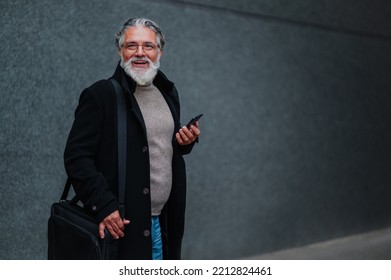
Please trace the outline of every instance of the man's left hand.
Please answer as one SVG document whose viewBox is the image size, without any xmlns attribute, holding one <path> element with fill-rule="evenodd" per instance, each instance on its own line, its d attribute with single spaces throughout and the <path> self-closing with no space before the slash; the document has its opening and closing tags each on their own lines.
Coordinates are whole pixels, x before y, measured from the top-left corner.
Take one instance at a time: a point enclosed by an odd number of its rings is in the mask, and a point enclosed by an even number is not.
<svg viewBox="0 0 391 280">
<path fill-rule="evenodd" d="M 199 125 L 197 121 L 195 124 L 196 125 L 191 125 L 189 129 L 185 126 L 182 127 L 176 134 L 176 138 L 179 144 L 182 145 L 188 145 L 195 141 L 200 134 Z"/>
</svg>

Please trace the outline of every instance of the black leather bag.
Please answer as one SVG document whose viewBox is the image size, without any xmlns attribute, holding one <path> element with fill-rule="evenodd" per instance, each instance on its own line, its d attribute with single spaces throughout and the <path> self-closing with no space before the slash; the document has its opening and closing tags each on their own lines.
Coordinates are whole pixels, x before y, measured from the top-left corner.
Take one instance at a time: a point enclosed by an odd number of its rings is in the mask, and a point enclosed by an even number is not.
<svg viewBox="0 0 391 280">
<path fill-rule="evenodd" d="M 48 260 L 77 260 L 88 259 L 92 260 L 113 258 L 113 252 L 111 252 L 111 244 L 113 239 L 106 229 L 105 232 L 105 239 L 100 239 L 99 234 L 98 223 L 88 211 L 77 204 L 77 199 L 75 198 L 72 200 L 62 200 L 52 204 L 50 217 L 48 221 Z M 69 190 L 70 183 L 68 179 L 66 187 Z"/>
<path fill-rule="evenodd" d="M 52 204 L 50 216 L 48 222 L 48 259 L 67 260 L 96 259 L 116 259 L 118 251 L 119 241 L 112 238 L 110 233 L 105 229 L 105 239 L 99 238 L 99 222 L 84 208 L 78 204 L 79 199 L 75 196 L 72 200 L 67 200 L 71 184 L 69 177 L 63 191 L 60 201 Z M 110 79 L 115 89 L 117 101 L 118 146 L 118 150 L 119 202 L 120 212 L 123 218 L 124 210 L 125 177 L 126 163 L 126 112 L 124 94 L 120 86 L 114 79 Z"/>
</svg>

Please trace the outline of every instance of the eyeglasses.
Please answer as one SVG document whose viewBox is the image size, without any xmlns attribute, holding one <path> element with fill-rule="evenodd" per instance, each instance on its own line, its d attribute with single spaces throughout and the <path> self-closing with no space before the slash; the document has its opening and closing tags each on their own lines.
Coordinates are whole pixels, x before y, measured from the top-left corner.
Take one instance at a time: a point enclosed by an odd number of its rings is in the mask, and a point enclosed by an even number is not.
<svg viewBox="0 0 391 280">
<path fill-rule="evenodd" d="M 133 42 L 131 42 L 123 45 L 124 48 L 130 51 L 136 51 L 141 46 L 144 51 L 148 52 L 156 50 L 158 47 L 158 46 L 152 43 L 148 42 L 144 43 L 141 45 L 138 44 Z"/>
</svg>

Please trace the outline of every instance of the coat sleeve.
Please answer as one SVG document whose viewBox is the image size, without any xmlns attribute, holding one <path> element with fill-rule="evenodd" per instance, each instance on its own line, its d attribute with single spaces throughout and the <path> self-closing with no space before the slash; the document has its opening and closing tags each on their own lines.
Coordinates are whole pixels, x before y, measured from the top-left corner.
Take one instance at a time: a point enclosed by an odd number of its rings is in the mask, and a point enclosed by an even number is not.
<svg viewBox="0 0 391 280">
<path fill-rule="evenodd" d="M 191 153 L 192 150 L 196 142 L 198 143 L 198 137 L 195 141 L 190 144 L 186 145 L 181 145 L 177 144 L 179 152 L 181 153 L 179 154 L 185 155 Z"/>
<path fill-rule="evenodd" d="M 79 103 L 75 112 L 75 118 L 68 137 L 64 153 L 64 162 L 66 171 L 74 188 L 76 194 L 83 203 L 96 217 L 100 221 L 113 212 L 118 209 L 116 196 L 112 192 L 107 182 L 102 173 L 97 170 L 95 159 L 98 152 L 102 130 L 102 124 L 104 116 L 102 105 L 98 101 L 96 95 L 87 87 L 80 96 Z"/>
</svg>

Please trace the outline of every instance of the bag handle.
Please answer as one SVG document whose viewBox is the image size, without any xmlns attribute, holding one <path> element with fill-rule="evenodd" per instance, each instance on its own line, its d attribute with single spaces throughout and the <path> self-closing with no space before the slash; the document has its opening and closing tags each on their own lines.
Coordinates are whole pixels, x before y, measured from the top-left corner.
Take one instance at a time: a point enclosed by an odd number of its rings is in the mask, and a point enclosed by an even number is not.
<svg viewBox="0 0 391 280">
<path fill-rule="evenodd" d="M 66 200 L 70 189 L 71 183 L 69 178 L 68 178 L 65 185 L 63 192 L 61 196 L 60 201 L 64 201 Z M 75 198 L 71 200 L 73 200 L 76 198 L 74 197 Z"/>
<path fill-rule="evenodd" d="M 117 117 L 118 151 L 118 185 L 119 207 L 120 213 L 123 218 L 125 214 L 125 191 L 126 169 L 126 140 L 127 136 L 126 121 L 126 103 L 124 94 L 122 88 L 116 80 L 112 78 L 110 78 L 115 90 L 116 95 L 117 111 Z M 71 182 L 68 176 L 60 201 L 66 200 L 71 186 Z M 73 203 L 77 203 L 79 200 L 75 194 L 71 201 Z"/>
</svg>

